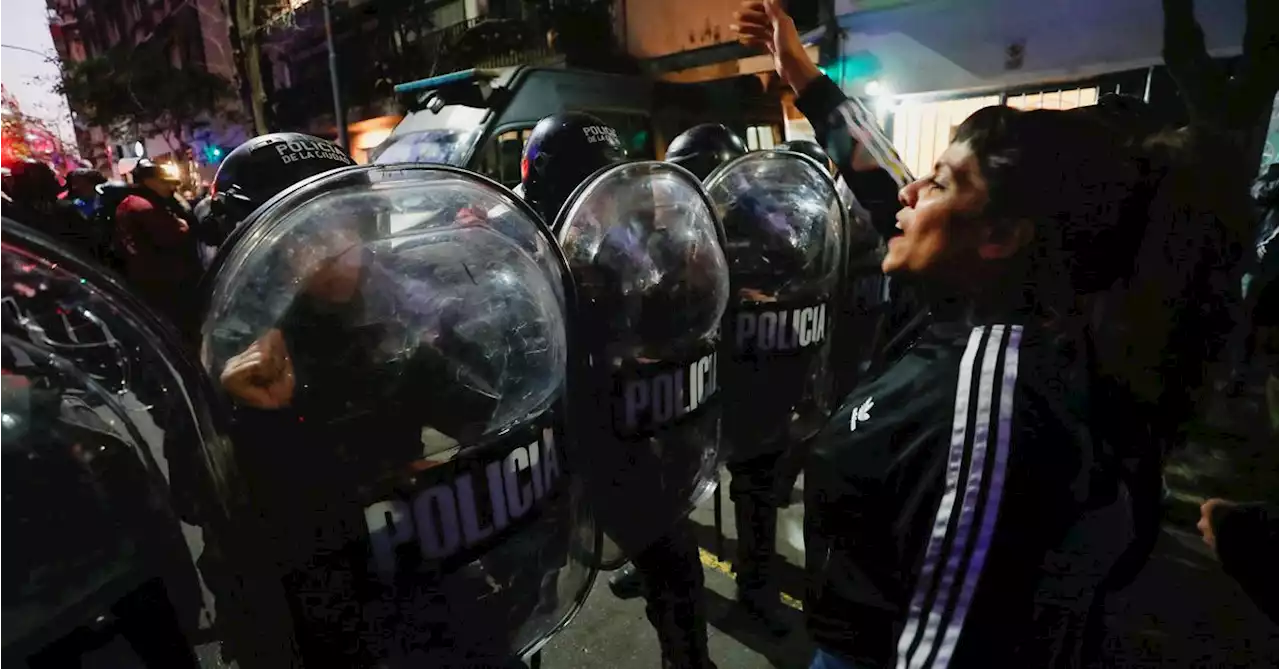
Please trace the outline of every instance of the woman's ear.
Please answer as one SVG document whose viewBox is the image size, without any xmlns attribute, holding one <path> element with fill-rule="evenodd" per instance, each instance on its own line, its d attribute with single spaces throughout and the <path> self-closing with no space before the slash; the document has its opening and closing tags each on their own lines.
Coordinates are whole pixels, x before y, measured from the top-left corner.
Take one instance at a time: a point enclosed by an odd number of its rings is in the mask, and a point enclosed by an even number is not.
<svg viewBox="0 0 1280 669">
<path fill-rule="evenodd" d="M 1027 219 L 1017 219 L 1010 222 L 1003 222 L 993 225 L 987 226 L 984 232 L 985 237 L 979 244 L 978 248 L 979 256 L 985 260 L 997 260 L 1010 258 L 1032 242 L 1035 233 L 1033 223 Z"/>
</svg>

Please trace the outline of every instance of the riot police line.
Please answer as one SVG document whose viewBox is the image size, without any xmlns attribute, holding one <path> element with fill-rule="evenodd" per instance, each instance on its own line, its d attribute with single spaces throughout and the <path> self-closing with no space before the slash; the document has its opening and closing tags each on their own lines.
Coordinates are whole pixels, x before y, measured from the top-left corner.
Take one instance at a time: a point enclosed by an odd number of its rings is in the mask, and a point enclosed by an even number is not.
<svg viewBox="0 0 1280 669">
<path fill-rule="evenodd" d="M 748 153 L 727 129 L 698 129 L 664 161 L 628 161 L 613 129 L 586 114 L 560 114 L 540 122 L 526 145 L 521 197 L 482 175 L 441 164 L 342 166 L 340 149 L 315 138 L 286 134 L 256 138 L 229 156 L 219 173 L 213 212 L 226 238 L 202 284 L 196 351 L 112 276 L 50 239 L 6 220 L 4 241 L 5 516 L 20 559 L 6 565 L 4 659 L 36 666 L 55 666 L 119 630 L 146 666 L 516 666 L 572 620 L 601 569 L 632 562 L 662 647 L 663 667 L 709 667 L 697 547 L 681 521 L 716 488 L 718 466 L 729 463 L 740 537 L 739 598 L 769 625 L 778 595 L 771 568 L 783 454 L 804 446 L 837 400 L 830 372 L 847 261 L 846 212 L 826 165 L 792 150 Z M 733 151 L 695 138 L 717 132 Z"/>
</svg>

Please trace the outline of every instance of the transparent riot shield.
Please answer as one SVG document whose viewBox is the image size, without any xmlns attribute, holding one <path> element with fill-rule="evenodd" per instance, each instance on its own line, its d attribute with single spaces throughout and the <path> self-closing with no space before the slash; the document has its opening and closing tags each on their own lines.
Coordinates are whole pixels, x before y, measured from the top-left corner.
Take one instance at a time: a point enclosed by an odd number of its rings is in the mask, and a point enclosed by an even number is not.
<svg viewBox="0 0 1280 669">
<path fill-rule="evenodd" d="M 719 379 L 717 371 L 719 326 L 728 296 L 729 281 L 719 225 L 699 183 L 686 170 L 664 162 L 638 162 L 606 167 L 582 184 L 563 207 L 554 227 L 579 288 L 579 324 L 575 357 L 583 382 L 574 407 L 575 424 L 580 427 L 574 460 L 581 465 L 593 509 L 603 529 L 623 555 L 606 555 L 605 563 L 616 564 L 620 557 L 634 555 L 666 532 L 713 488 L 720 437 Z"/>
<path fill-rule="evenodd" d="M 201 361 L 218 386 L 229 415 L 227 435 L 251 500 L 223 552 L 232 572 L 254 571 L 281 590 L 293 623 L 271 631 L 291 636 L 292 664 L 310 667 L 505 667 L 543 642 L 578 610 L 594 576 L 595 529 L 566 454 L 567 329 L 573 305 L 573 285 L 555 241 L 527 205 L 482 176 L 451 167 L 375 165 L 333 171 L 283 193 L 255 213 L 244 236 L 219 260 L 202 329 Z M 235 657 L 242 665 L 283 666 L 247 652 Z"/>
<path fill-rule="evenodd" d="M 732 292 L 724 322 L 727 356 L 724 372 L 725 401 L 735 408 L 733 420 L 726 422 L 725 439 L 730 458 L 745 461 L 764 454 L 781 452 L 815 434 L 834 407 L 829 369 L 833 319 L 843 268 L 844 208 L 826 168 L 808 156 L 784 151 L 752 152 L 726 164 L 706 179 L 708 193 L 725 228 Z"/>
<path fill-rule="evenodd" d="M 90 666 L 197 667 L 197 640 L 205 636 L 211 618 L 194 560 L 204 552 L 201 519 L 217 511 L 208 481 L 190 455 L 208 445 L 208 472 L 218 469 L 207 394 L 201 375 L 163 325 L 116 281 L 44 236 L 6 219 L 3 223 L 2 374 L 3 515 L 5 547 L 3 571 L 3 660 L 7 666 Z M 215 647 L 201 654 L 216 659 Z"/>
</svg>

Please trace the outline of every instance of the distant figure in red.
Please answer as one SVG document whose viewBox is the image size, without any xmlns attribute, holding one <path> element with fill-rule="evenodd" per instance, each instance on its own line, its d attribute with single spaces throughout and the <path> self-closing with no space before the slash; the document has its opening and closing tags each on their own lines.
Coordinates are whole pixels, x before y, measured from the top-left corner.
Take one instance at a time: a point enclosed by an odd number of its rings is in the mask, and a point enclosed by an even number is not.
<svg viewBox="0 0 1280 669">
<path fill-rule="evenodd" d="M 123 256 L 125 277 L 140 297 L 175 326 L 186 341 L 195 335 L 195 317 L 196 287 L 202 271 L 196 235 L 197 223 L 192 213 L 174 197 L 179 183 L 165 175 L 158 165 L 144 159 L 131 172 L 135 190 L 121 201 L 116 210 L 116 246 Z"/>
</svg>

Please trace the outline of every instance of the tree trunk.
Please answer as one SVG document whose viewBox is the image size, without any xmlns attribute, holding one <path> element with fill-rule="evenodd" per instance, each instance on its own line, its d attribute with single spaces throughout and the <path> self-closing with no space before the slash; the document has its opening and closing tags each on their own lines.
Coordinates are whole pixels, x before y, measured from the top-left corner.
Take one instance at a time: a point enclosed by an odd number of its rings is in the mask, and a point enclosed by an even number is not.
<svg viewBox="0 0 1280 669">
<path fill-rule="evenodd" d="M 250 106 L 256 135 L 260 135 L 268 133 L 265 109 L 266 97 L 261 69 L 261 52 L 256 21 L 257 0 L 239 0 L 235 2 L 235 26 L 239 39 L 244 62 L 243 68 L 249 85 Z"/>
<path fill-rule="evenodd" d="M 1250 179 L 1256 171 L 1277 86 L 1276 3 L 1272 0 L 1247 0 L 1246 32 L 1243 39 L 1241 60 L 1235 79 L 1228 79 L 1207 52 L 1203 31 L 1194 15 L 1194 0 L 1163 0 L 1164 20 L 1164 60 L 1183 97 L 1193 124 L 1212 130 L 1231 142 Z"/>
</svg>

